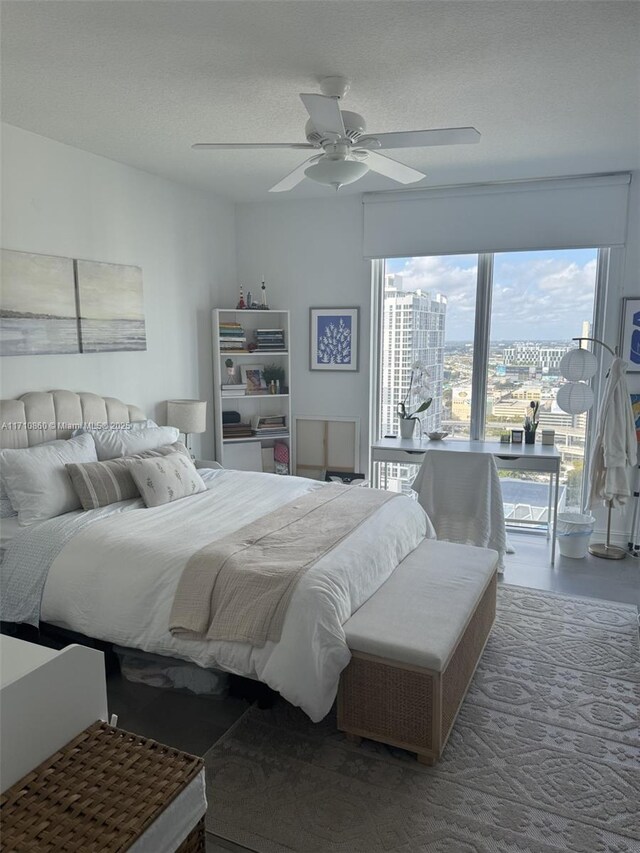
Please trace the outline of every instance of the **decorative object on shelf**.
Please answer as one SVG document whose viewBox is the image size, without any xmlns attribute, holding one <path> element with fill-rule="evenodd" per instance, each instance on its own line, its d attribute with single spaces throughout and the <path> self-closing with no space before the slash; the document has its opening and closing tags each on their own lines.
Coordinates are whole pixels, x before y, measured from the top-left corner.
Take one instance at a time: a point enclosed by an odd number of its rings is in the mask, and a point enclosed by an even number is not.
<svg viewBox="0 0 640 853">
<path fill-rule="evenodd" d="M 263 275 L 261 286 L 261 310 L 269 310 L 268 301 L 267 303 L 266 286 L 264 277 Z"/>
<path fill-rule="evenodd" d="M 247 394 L 260 394 L 267 392 L 267 384 L 265 380 L 262 365 L 246 364 L 241 364 L 241 377 L 246 389 Z"/>
<path fill-rule="evenodd" d="M 539 402 L 532 400 L 529 404 L 524 424 L 525 440 L 525 444 L 534 444 L 536 432 L 539 420 Z"/>
<path fill-rule="evenodd" d="M 555 444 L 555 429 L 543 429 L 541 435 L 541 445 L 552 446 Z"/>
<path fill-rule="evenodd" d="M 627 372 L 640 372 L 640 297 L 627 297 L 622 300 L 620 339 L 620 353 L 622 358 L 629 363 Z"/>
<path fill-rule="evenodd" d="M 233 360 L 230 358 L 225 359 L 225 366 L 227 370 L 228 377 L 226 381 L 225 380 L 225 385 L 234 385 L 236 377 L 236 371 Z"/>
<path fill-rule="evenodd" d="M 146 350 L 146 339 L 141 271 L 140 267 L 3 250 L 1 254 L 0 341 L 0 356 Z"/>
<path fill-rule="evenodd" d="M 263 378 L 271 393 L 276 393 L 276 388 L 279 393 L 285 379 L 285 371 L 283 366 L 274 363 L 266 365 L 263 370 Z M 270 391 L 273 384 L 274 391 Z"/>
<path fill-rule="evenodd" d="M 425 366 L 417 360 L 412 366 L 409 385 L 408 389 L 404 398 L 397 406 L 397 413 L 400 420 L 400 432 L 402 438 L 412 438 L 415 428 L 415 423 L 420 420 L 418 416 L 427 410 L 432 402 L 432 396 L 427 396 L 429 392 L 428 372 Z"/>
<path fill-rule="evenodd" d="M 518 444 L 523 444 L 523 439 L 524 429 L 511 429 L 511 443 Z"/>
<path fill-rule="evenodd" d="M 236 306 L 237 311 L 238 310 L 242 310 L 246 309 L 246 304 L 244 298 L 243 292 L 243 288 L 244 287 L 240 286 L 240 295 L 239 300 Z"/>
<path fill-rule="evenodd" d="M 276 442 L 274 446 L 274 454 L 275 472 L 276 474 L 285 475 L 289 474 L 290 455 L 288 446 L 282 442 Z"/>
<path fill-rule="evenodd" d="M 434 441 L 441 441 L 449 435 L 449 431 L 433 431 L 428 433 L 427 434 L 429 440 Z"/>
<path fill-rule="evenodd" d="M 500 436 L 500 443 L 503 444 L 509 444 L 511 441 L 511 436 L 509 432 L 503 432 Z"/>
<path fill-rule="evenodd" d="M 359 307 L 347 308 L 310 308 L 310 370 L 339 371 L 358 372 Z"/>
<path fill-rule="evenodd" d="M 185 435 L 185 444 L 193 459 L 189 438 L 190 434 L 200 434 L 206 432 L 206 401 L 185 399 L 181 400 L 167 400 L 167 425 L 175 427 Z"/>
</svg>

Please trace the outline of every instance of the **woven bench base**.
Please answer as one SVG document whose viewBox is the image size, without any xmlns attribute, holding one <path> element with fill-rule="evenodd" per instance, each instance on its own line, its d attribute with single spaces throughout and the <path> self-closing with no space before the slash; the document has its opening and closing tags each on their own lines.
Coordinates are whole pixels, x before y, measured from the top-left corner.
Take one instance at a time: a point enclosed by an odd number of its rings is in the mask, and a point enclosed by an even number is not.
<svg viewBox="0 0 640 853">
<path fill-rule="evenodd" d="M 432 764 L 440 757 L 485 646 L 495 618 L 497 578 L 494 574 L 470 619 L 443 672 L 439 672 L 354 651 L 350 663 L 342 673 L 338 698 L 338 728 L 348 734 L 351 739 L 367 738 L 415 752 L 422 763 Z"/>
<path fill-rule="evenodd" d="M 81 853 L 120 853 L 128 849 L 202 769 L 203 760 L 150 740 L 97 722 L 88 728 L 0 796 L 0 819 L 2 823 L 2 853 L 61 853 L 65 851 Z M 179 848 L 180 853 L 205 853 L 204 819 L 194 829 Z"/>
</svg>

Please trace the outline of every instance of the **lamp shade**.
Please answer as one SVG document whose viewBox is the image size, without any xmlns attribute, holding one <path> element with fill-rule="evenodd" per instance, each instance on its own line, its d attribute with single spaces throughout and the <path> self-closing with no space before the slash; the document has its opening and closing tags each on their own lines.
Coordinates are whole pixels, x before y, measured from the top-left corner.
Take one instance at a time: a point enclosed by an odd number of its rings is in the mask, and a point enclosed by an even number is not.
<svg viewBox="0 0 640 853">
<path fill-rule="evenodd" d="M 594 395 L 589 385 L 581 382 L 568 382 L 561 386 L 557 395 L 557 405 L 564 411 L 571 414 L 580 414 L 590 409 L 594 402 Z"/>
<path fill-rule="evenodd" d="M 365 163 L 352 160 L 333 159 L 323 158 L 322 160 L 308 167 L 305 171 L 305 175 L 311 179 L 323 184 L 329 185 L 338 188 L 343 185 L 352 183 L 363 177 L 369 170 Z"/>
<path fill-rule="evenodd" d="M 202 433 L 206 431 L 206 401 L 192 400 L 171 400 L 167 401 L 167 425 L 175 427 L 182 433 L 186 435 L 197 433 Z"/>
<path fill-rule="evenodd" d="M 593 377 L 597 370 L 597 358 L 593 353 L 585 349 L 578 348 L 569 350 L 563 357 L 559 366 L 559 371 L 564 378 L 572 382 L 587 380 Z"/>
</svg>

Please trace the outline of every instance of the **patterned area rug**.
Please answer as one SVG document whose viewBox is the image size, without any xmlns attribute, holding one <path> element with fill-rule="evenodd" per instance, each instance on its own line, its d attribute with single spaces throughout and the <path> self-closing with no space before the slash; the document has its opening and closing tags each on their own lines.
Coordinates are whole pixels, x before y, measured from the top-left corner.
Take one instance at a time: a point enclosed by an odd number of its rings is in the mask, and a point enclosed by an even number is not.
<svg viewBox="0 0 640 853">
<path fill-rule="evenodd" d="M 301 712 L 282 702 L 268 712 L 252 707 L 206 755 L 209 832 L 261 853 L 513 853 L 549 853 L 563 849 L 577 853 L 629 853 L 640 850 L 640 751 L 638 713 L 640 698 L 640 662 L 636 608 L 607 602 L 573 598 L 505 585 L 500 588 L 498 620 L 440 763 L 432 768 L 421 766 L 410 754 L 367 741 L 355 747 L 336 731 L 333 717 L 315 725 Z"/>
</svg>

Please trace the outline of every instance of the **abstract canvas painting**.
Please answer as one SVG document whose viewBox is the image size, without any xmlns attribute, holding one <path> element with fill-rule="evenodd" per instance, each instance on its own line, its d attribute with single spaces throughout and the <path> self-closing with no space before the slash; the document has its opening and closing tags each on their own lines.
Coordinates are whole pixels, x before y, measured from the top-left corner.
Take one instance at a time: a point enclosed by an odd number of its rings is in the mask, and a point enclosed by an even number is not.
<svg viewBox="0 0 640 853">
<path fill-rule="evenodd" d="M 310 369 L 330 371 L 358 371 L 358 330 L 359 308 L 310 308 Z"/>
<path fill-rule="evenodd" d="M 6 250 L 2 250 L 0 259 L 1 267 L 0 324 L 0 355 L 5 356 L 74 353 L 79 353 L 79 345 L 73 261 L 66 258 Z"/>
<path fill-rule="evenodd" d="M 88 261 L 76 260 L 81 348 L 82 352 L 146 350 L 146 336 L 143 299 L 142 271 L 139 267 Z"/>
</svg>

